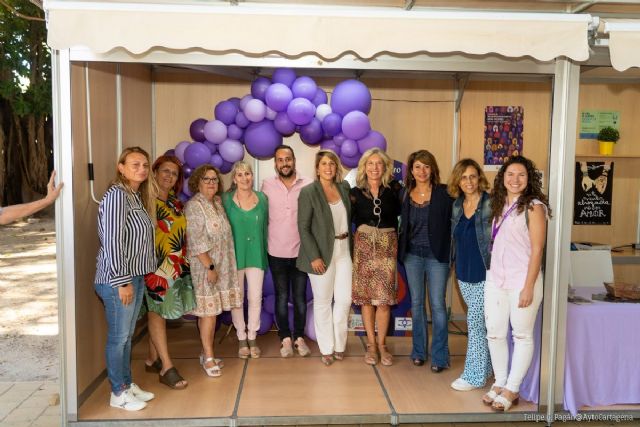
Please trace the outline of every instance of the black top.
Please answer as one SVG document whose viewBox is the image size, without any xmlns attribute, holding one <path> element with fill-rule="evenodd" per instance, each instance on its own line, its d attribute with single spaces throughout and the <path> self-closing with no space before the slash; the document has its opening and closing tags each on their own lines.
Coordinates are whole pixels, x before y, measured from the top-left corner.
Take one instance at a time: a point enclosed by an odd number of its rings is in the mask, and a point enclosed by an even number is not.
<svg viewBox="0 0 640 427">
<path fill-rule="evenodd" d="M 370 191 L 355 187 L 350 190 L 350 197 L 352 208 L 352 221 L 355 225 L 356 229 L 363 224 L 380 228 L 393 228 L 397 230 L 398 226 L 398 218 L 401 208 L 399 200 L 399 196 L 402 185 L 397 181 L 391 181 L 388 187 L 380 187 L 378 193 L 381 211 L 380 218 L 374 214 L 374 201 Z"/>
</svg>

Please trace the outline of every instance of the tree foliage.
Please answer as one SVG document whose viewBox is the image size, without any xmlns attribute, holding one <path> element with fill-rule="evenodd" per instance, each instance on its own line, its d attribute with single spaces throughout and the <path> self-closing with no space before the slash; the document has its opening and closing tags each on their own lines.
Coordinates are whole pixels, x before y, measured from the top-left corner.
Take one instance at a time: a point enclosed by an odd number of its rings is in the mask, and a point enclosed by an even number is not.
<svg viewBox="0 0 640 427">
<path fill-rule="evenodd" d="M 51 89 L 51 72 L 50 51 L 46 43 L 46 30 L 43 11 L 30 0 L 1 0 L 0 5 L 0 205 L 22 202 L 23 194 L 28 198 L 35 193 L 46 193 L 46 185 L 52 162 Z"/>
</svg>

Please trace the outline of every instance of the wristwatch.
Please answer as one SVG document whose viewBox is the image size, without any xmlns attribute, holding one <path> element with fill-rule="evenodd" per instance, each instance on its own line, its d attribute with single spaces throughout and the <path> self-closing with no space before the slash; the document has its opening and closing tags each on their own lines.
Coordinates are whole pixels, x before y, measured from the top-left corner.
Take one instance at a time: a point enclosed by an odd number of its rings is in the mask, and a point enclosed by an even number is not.
<svg viewBox="0 0 640 427">
<path fill-rule="evenodd" d="M 213 271 L 214 269 L 215 271 L 215 266 L 212 262 L 209 266 L 209 270 Z"/>
</svg>

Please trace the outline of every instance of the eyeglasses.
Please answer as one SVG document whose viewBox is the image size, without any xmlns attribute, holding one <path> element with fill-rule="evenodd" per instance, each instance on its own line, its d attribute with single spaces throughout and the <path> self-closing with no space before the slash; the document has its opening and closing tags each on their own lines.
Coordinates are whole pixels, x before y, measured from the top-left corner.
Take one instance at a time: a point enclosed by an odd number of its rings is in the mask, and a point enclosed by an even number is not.
<svg viewBox="0 0 640 427">
<path fill-rule="evenodd" d="M 377 218 L 377 225 L 378 227 L 381 221 L 381 201 L 379 197 L 374 197 L 373 200 L 373 205 L 374 205 L 373 209 L 373 213 Z"/>
<path fill-rule="evenodd" d="M 211 184 L 216 183 L 216 185 L 219 181 L 220 180 L 216 177 L 203 177 L 202 176 L 201 181 L 207 184 Z"/>
<path fill-rule="evenodd" d="M 176 178 L 179 176 L 178 172 L 174 171 L 170 169 L 162 169 L 158 170 L 159 173 L 165 175 L 169 175 Z"/>
</svg>

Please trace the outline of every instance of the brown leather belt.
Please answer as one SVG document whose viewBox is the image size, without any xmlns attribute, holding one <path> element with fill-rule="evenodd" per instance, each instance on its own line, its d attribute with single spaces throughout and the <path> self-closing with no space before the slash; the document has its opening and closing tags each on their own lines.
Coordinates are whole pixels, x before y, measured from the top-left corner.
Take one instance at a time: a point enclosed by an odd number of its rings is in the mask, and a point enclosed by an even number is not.
<svg viewBox="0 0 640 427">
<path fill-rule="evenodd" d="M 339 235 L 336 235 L 335 238 L 337 240 L 343 240 L 345 239 L 350 235 L 346 232 Z"/>
</svg>

